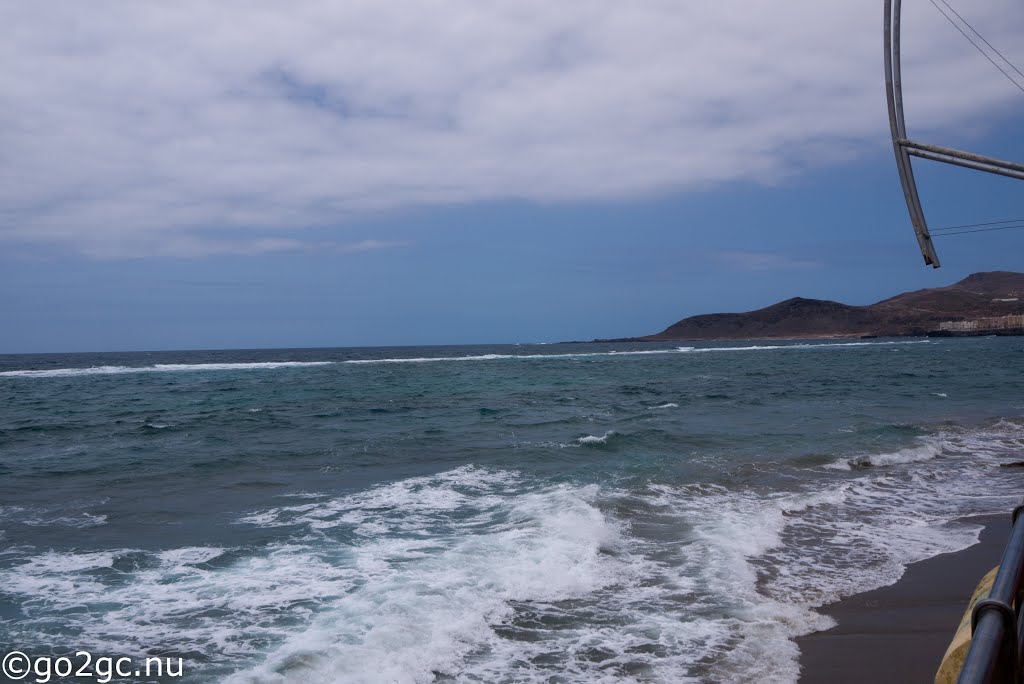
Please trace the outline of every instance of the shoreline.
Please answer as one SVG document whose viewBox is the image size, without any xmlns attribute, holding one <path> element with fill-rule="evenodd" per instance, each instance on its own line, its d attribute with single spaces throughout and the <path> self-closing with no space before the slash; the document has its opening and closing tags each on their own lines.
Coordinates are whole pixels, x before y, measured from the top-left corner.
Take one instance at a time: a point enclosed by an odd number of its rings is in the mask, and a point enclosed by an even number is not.
<svg viewBox="0 0 1024 684">
<path fill-rule="evenodd" d="M 979 542 L 961 551 L 943 554 L 911 564 L 895 584 L 851 596 L 820 610 L 837 621 L 837 627 L 796 638 L 800 654 L 800 684 L 852 684 L 870 681 L 874 684 L 899 683 L 931 683 L 976 586 L 985 574 L 999 563 L 1010 529 L 1010 511 L 1003 515 L 974 516 L 960 520 L 984 526 Z"/>
</svg>

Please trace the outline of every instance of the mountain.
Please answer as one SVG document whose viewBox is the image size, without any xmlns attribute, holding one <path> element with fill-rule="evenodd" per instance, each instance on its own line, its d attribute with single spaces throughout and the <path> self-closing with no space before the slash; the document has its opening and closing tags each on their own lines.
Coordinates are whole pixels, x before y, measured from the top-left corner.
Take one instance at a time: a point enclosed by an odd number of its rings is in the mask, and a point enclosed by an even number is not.
<svg viewBox="0 0 1024 684">
<path fill-rule="evenodd" d="M 985 272 L 973 274 L 953 285 L 904 293 L 868 306 L 853 306 L 831 301 L 795 297 L 758 310 L 744 313 L 722 313 L 693 316 L 679 321 L 657 334 L 632 339 L 640 341 L 675 340 L 888 336 L 921 335 L 937 329 L 941 322 L 1024 314 L 1024 274 L 1013 272 Z"/>
</svg>

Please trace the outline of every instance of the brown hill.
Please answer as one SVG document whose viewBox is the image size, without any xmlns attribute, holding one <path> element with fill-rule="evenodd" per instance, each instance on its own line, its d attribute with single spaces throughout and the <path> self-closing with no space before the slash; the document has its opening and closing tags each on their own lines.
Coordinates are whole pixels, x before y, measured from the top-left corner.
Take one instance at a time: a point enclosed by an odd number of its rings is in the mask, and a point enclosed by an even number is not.
<svg viewBox="0 0 1024 684">
<path fill-rule="evenodd" d="M 643 340 L 758 339 L 773 338 L 887 336 L 922 335 L 937 328 L 940 322 L 1024 313 L 1024 274 L 1012 272 L 988 272 L 974 274 L 953 285 L 904 293 L 869 306 L 851 306 L 836 302 L 796 297 L 752 312 L 697 315 L 681 320 L 657 334 L 634 339 Z"/>
</svg>

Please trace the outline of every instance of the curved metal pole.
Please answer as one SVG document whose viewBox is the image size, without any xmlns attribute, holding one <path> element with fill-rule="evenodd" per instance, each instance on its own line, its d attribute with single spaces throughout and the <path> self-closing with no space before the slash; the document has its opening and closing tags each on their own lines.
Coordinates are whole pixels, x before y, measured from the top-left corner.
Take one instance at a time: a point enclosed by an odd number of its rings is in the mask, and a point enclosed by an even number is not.
<svg viewBox="0 0 1024 684">
<path fill-rule="evenodd" d="M 899 141 L 906 139 L 902 92 L 900 56 L 900 26 L 901 0 L 885 0 L 885 19 L 884 28 L 885 50 L 885 69 L 886 91 L 893 148 L 904 194 L 911 220 L 925 264 L 938 268 L 940 264 L 929 233 L 917 189 L 909 154 Z"/>
</svg>

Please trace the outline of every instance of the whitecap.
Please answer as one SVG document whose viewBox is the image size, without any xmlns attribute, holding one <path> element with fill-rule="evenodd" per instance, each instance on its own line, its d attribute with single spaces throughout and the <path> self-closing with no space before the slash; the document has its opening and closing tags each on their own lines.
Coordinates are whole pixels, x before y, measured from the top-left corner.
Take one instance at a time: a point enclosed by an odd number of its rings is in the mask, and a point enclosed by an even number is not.
<svg viewBox="0 0 1024 684">
<path fill-rule="evenodd" d="M 609 438 L 618 434 L 615 430 L 608 430 L 602 436 L 588 435 L 580 437 L 575 440 L 576 443 L 582 445 L 591 445 L 606 444 Z"/>
<path fill-rule="evenodd" d="M 84 512 L 77 515 L 67 515 L 52 517 L 43 515 L 24 518 L 21 522 L 26 525 L 35 527 L 60 526 L 82 529 L 97 527 L 107 524 L 107 516 L 104 514 L 92 514 Z"/>
<path fill-rule="evenodd" d="M 942 454 L 944 443 L 940 440 L 924 440 L 919 445 L 905 448 L 892 452 L 863 455 L 844 460 L 832 465 L 840 469 L 848 469 L 852 467 L 859 467 L 874 466 L 878 467 L 902 465 L 929 461 L 936 458 Z M 841 464 L 846 462 L 846 468 Z"/>
</svg>

